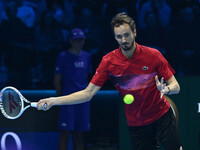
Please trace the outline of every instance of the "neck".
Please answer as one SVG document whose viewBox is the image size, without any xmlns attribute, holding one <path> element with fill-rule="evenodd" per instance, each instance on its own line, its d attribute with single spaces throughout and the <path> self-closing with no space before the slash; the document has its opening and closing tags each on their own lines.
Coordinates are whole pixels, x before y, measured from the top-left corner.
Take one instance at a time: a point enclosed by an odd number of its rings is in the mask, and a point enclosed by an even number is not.
<svg viewBox="0 0 200 150">
<path fill-rule="evenodd" d="M 81 49 L 78 49 L 74 47 L 72 47 L 68 50 L 73 54 L 78 55 L 81 53 Z"/>
<path fill-rule="evenodd" d="M 121 48 L 122 53 L 129 59 L 131 59 L 132 58 L 134 54 L 136 49 L 136 46 L 135 41 L 134 43 L 130 50 L 124 50 Z"/>
</svg>

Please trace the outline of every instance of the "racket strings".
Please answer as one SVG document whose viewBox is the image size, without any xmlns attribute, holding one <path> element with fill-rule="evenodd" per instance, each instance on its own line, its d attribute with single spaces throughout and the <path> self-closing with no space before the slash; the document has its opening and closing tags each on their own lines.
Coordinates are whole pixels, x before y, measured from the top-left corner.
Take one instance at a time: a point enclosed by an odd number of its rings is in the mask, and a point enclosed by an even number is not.
<svg viewBox="0 0 200 150">
<path fill-rule="evenodd" d="M 11 116 L 9 117 L 14 117 L 18 115 L 21 112 L 22 106 L 20 97 L 17 92 L 12 89 L 7 89 L 3 92 L 2 96 L 1 105 L 1 109 L 3 109 L 4 113 L 4 115 Z"/>
</svg>

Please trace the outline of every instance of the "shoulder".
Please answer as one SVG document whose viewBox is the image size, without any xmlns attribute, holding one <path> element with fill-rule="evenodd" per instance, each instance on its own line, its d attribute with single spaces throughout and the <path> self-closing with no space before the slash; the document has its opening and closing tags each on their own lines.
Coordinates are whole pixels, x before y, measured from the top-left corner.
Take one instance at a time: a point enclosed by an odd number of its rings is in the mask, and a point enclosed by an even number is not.
<svg viewBox="0 0 200 150">
<path fill-rule="evenodd" d="M 154 48 L 142 45 L 139 45 L 140 48 L 142 53 L 147 55 L 154 56 L 162 56 L 161 52 Z"/>
<path fill-rule="evenodd" d="M 67 55 L 68 51 L 63 51 L 61 52 L 60 52 L 58 56 L 61 57 L 65 57 Z"/>
<path fill-rule="evenodd" d="M 68 55 L 70 55 L 68 51 L 66 50 L 61 52 L 60 52 L 57 58 L 57 60 L 65 60 L 67 56 L 68 57 L 71 57 Z"/>
<path fill-rule="evenodd" d="M 91 57 L 91 54 L 88 52 L 84 50 L 82 50 L 82 54 L 86 56 Z"/>
<path fill-rule="evenodd" d="M 103 60 L 109 61 L 113 60 L 113 58 L 117 57 L 117 53 L 118 49 L 116 49 L 110 52 L 104 56 L 103 55 Z"/>
</svg>

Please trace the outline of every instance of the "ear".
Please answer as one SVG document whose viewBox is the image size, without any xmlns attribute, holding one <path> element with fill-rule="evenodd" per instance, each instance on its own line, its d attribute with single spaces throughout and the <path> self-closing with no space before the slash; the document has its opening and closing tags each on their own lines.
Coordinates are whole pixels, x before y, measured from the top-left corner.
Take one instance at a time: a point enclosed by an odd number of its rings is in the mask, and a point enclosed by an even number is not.
<svg viewBox="0 0 200 150">
<path fill-rule="evenodd" d="M 136 32 L 136 27 L 133 32 L 133 33 L 136 38 L 137 33 Z"/>
</svg>

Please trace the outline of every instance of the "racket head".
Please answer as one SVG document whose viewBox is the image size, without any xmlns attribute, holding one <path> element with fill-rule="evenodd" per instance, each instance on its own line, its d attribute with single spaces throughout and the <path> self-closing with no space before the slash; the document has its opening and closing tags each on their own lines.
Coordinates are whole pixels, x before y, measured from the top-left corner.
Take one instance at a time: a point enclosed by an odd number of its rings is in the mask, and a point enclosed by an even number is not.
<svg viewBox="0 0 200 150">
<path fill-rule="evenodd" d="M 9 86 L 10 87 L 6 87 L 1 90 L 0 97 L 0 109 L 2 113 L 6 118 L 10 119 L 14 119 L 18 118 L 22 114 L 24 106 L 23 96 L 22 95 L 16 88 Z"/>
</svg>

